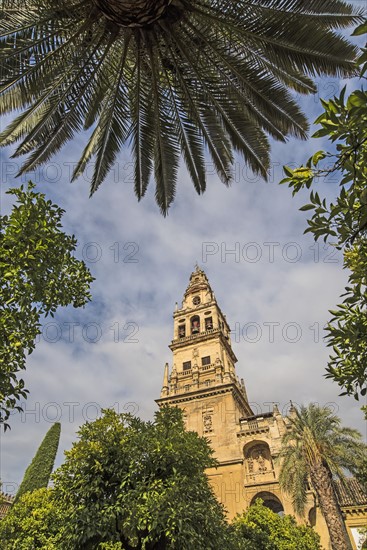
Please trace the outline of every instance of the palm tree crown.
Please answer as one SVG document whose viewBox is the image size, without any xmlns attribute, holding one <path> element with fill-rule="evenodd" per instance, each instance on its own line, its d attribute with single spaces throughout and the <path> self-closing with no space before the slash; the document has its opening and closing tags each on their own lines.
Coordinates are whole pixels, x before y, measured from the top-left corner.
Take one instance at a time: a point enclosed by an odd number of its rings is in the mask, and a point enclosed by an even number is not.
<svg viewBox="0 0 367 550">
<path fill-rule="evenodd" d="M 135 192 L 139 199 L 144 195 L 153 169 L 156 183 L 156 200 L 165 214 L 174 197 L 179 159 L 182 154 L 197 192 L 202 193 L 206 186 L 204 155 L 207 149 L 221 179 L 227 185 L 230 181 L 234 150 L 241 152 L 249 166 L 256 172 L 266 177 L 269 161 L 268 135 L 284 142 L 288 134 L 306 138 L 307 121 L 290 92 L 311 93 L 316 89 L 311 77 L 320 74 L 347 76 L 353 73 L 356 48 L 334 31 L 362 20 L 362 13 L 340 0 L 173 0 L 3 0 L 0 15 L 1 104 L 0 113 L 23 110 L 0 135 L 0 144 L 5 145 L 20 141 L 14 156 L 29 154 L 20 172 L 26 172 L 45 162 L 80 130 L 94 129 L 73 173 L 73 179 L 81 175 L 92 157 L 95 162 L 90 194 L 97 189 L 112 167 L 123 144 L 129 143 L 134 160 Z"/>
<path fill-rule="evenodd" d="M 301 406 L 299 410 L 294 409 L 294 413 L 289 419 L 290 423 L 288 431 L 283 435 L 282 448 L 279 458 L 281 465 L 279 480 L 282 489 L 292 496 L 294 509 L 300 516 L 304 514 L 309 481 L 318 498 L 320 506 L 329 530 L 333 550 L 347 549 L 351 548 L 338 503 L 332 480 L 336 477 L 345 482 L 345 470 L 355 473 L 361 458 L 366 451 L 366 445 L 362 442 L 360 433 L 356 430 L 350 428 L 342 427 L 340 419 L 327 407 L 322 408 L 315 404 L 311 404 L 307 407 Z"/>
</svg>

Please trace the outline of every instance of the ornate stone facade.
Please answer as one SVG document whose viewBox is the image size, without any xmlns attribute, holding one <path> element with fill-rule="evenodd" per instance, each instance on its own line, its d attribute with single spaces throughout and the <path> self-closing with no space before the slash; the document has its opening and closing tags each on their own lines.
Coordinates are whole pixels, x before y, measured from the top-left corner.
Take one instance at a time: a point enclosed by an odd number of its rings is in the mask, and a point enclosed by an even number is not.
<svg viewBox="0 0 367 550">
<path fill-rule="evenodd" d="M 158 405 L 178 406 L 183 409 L 187 428 L 209 438 L 219 464 L 218 468 L 209 469 L 207 473 L 218 498 L 224 505 L 230 518 L 243 511 L 260 497 L 268 507 L 277 513 L 295 514 L 289 496 L 281 492 L 278 481 L 279 466 L 276 460 L 279 454 L 282 436 L 286 432 L 289 421 L 287 416 L 282 416 L 276 404 L 270 413 L 254 414 L 249 403 L 243 379 L 239 380 L 235 368 L 237 360 L 231 345 L 229 325 L 217 302 L 205 273 L 197 267 L 191 275 L 181 307 L 174 312 L 174 335 L 170 347 L 173 353 L 173 367 L 166 364 L 161 395 L 157 401 Z M 325 549 L 329 548 L 327 528 L 313 493 L 309 490 L 306 517 L 319 533 Z M 291 406 L 288 416 L 294 414 Z M 300 523 L 305 519 L 297 518 Z"/>
</svg>

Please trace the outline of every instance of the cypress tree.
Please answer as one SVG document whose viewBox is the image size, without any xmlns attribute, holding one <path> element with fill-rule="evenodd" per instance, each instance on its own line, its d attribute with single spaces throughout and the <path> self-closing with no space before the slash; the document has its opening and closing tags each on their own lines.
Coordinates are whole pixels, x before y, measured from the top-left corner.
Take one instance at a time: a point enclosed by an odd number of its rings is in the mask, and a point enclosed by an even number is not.
<svg viewBox="0 0 367 550">
<path fill-rule="evenodd" d="M 17 501 L 25 492 L 32 491 L 40 488 L 47 487 L 54 464 L 58 448 L 61 430 L 61 423 L 54 423 L 46 434 L 35 455 L 32 461 L 25 472 L 23 480 L 16 494 L 15 501 Z"/>
</svg>

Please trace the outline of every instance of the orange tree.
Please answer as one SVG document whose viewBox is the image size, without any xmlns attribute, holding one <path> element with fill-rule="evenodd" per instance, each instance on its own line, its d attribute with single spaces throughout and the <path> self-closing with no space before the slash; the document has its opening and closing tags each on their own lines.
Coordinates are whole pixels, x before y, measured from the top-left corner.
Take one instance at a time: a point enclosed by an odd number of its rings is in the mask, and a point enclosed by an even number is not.
<svg viewBox="0 0 367 550">
<path fill-rule="evenodd" d="M 16 197 L 16 203 L 9 215 L 0 216 L 1 231 L 0 238 L 0 421 L 6 429 L 11 409 L 20 409 L 18 402 L 21 397 L 26 398 L 27 392 L 19 373 L 26 368 L 26 355 L 34 351 L 36 338 L 40 331 L 40 321 L 42 316 L 53 315 L 58 307 L 71 304 L 75 307 L 82 307 L 90 298 L 89 288 L 93 278 L 84 262 L 73 257 L 77 242 L 74 236 L 68 235 L 62 231 L 61 219 L 64 211 L 51 201 L 46 199 L 45 195 L 34 191 L 34 185 L 30 183 L 25 190 L 23 186 L 7 191 Z"/>
</svg>

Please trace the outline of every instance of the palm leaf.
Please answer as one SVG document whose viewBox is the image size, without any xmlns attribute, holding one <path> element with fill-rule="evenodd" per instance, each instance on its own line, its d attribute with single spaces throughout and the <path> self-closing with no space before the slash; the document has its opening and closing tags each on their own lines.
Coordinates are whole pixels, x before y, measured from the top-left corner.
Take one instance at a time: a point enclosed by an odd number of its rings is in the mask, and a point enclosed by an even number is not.
<svg viewBox="0 0 367 550">
<path fill-rule="evenodd" d="M 145 35 L 144 38 L 150 62 L 150 67 L 152 83 L 153 109 L 153 119 L 157 132 L 156 138 L 154 144 L 154 167 L 156 186 L 156 198 L 157 202 L 160 206 L 162 214 L 166 215 L 169 207 L 174 197 L 175 189 L 175 182 L 177 175 L 179 156 L 179 150 L 173 129 L 174 129 L 174 123 L 167 99 L 161 87 L 159 74 L 161 69 L 157 55 L 156 45 L 153 40 L 154 36 L 149 36 Z"/>
<path fill-rule="evenodd" d="M 175 0 L 157 3 L 150 14 L 144 12 L 144 3 L 136 4 L 133 14 L 124 10 L 124 2 L 118 3 L 118 11 L 109 9 L 109 1 L 69 0 L 3 0 L 1 9 L 0 54 L 0 113 L 18 112 L 16 117 L 0 136 L 1 145 L 20 142 L 15 155 L 29 154 L 20 173 L 34 168 L 51 157 L 78 132 L 95 126 L 72 177 L 79 176 L 94 155 L 96 163 L 91 189 L 92 194 L 107 176 L 124 144 L 129 140 L 134 161 L 135 192 L 139 200 L 145 194 L 153 167 L 156 184 L 156 200 L 164 214 L 174 198 L 179 158 L 181 153 L 197 192 L 205 190 L 204 152 L 208 150 L 220 178 L 226 184 L 230 183 L 234 151 L 240 152 L 251 168 L 265 177 L 269 159 L 268 135 L 284 142 L 288 134 L 304 138 L 308 127 L 307 120 L 289 91 L 310 94 L 316 89 L 311 77 L 318 74 L 348 76 L 353 74 L 357 48 L 339 34 L 339 30 L 364 20 L 363 12 L 340 0 L 194 0 Z"/>
<path fill-rule="evenodd" d="M 135 162 L 135 193 L 139 200 L 144 196 L 148 185 L 152 167 L 154 135 L 154 126 L 151 105 L 151 88 L 152 84 L 143 65 L 145 64 L 142 54 L 141 36 L 139 30 L 136 34 L 136 67 L 135 84 L 132 88 L 132 97 L 131 101 L 132 105 L 131 112 L 132 123 L 131 132 L 132 149 Z"/>
<path fill-rule="evenodd" d="M 266 177 L 266 172 L 268 160 L 267 153 L 267 149 L 263 135 L 256 126 L 248 123 L 244 114 L 240 110 L 236 110 L 231 107 L 231 97 L 227 98 L 227 96 L 216 92 L 215 86 L 210 88 L 202 78 L 200 69 L 205 70 L 203 65 L 198 66 L 198 58 L 195 60 L 189 52 L 189 49 L 185 49 L 184 44 L 176 34 L 175 41 L 180 51 L 182 56 L 191 67 L 197 81 L 202 86 L 203 92 L 215 109 L 218 114 L 221 118 L 223 126 L 226 130 L 235 148 L 244 153 L 246 160 L 255 172 L 259 172 Z"/>
<path fill-rule="evenodd" d="M 220 124 L 218 122 L 218 118 L 212 110 L 207 108 L 205 101 L 198 99 L 198 87 L 195 80 L 186 78 L 182 65 L 181 60 L 174 48 L 174 39 L 169 28 L 165 28 L 166 32 L 165 41 L 165 45 L 170 56 L 170 59 L 174 66 L 174 73 L 178 83 L 177 90 L 180 95 L 183 108 L 186 111 L 188 119 L 192 120 L 200 132 L 204 141 L 207 146 L 217 172 L 224 184 L 228 185 L 231 179 L 231 175 L 230 166 L 233 160 L 230 143 Z"/>
<path fill-rule="evenodd" d="M 169 97 L 171 104 L 171 111 L 175 120 L 176 132 L 178 136 L 185 161 L 195 188 L 198 194 L 205 192 L 206 184 L 205 168 L 203 150 L 203 141 L 200 136 L 198 131 L 186 112 L 178 94 L 175 91 L 171 77 L 166 68 L 164 68 L 164 73 L 166 81 L 166 85 L 169 92 Z M 163 66 L 163 55 L 161 49 L 159 51 L 160 58 Z"/>
<path fill-rule="evenodd" d="M 116 155 L 127 136 L 129 112 L 126 97 L 126 88 L 124 82 L 124 73 L 127 69 L 126 64 L 126 60 L 130 41 L 130 37 L 124 42 L 121 58 L 117 48 L 115 52 L 117 61 L 115 73 L 116 77 L 104 102 L 103 110 L 98 123 L 99 132 L 95 149 L 96 153 L 95 167 L 91 185 L 90 193 L 93 194 L 102 182 L 114 162 Z"/>
</svg>

